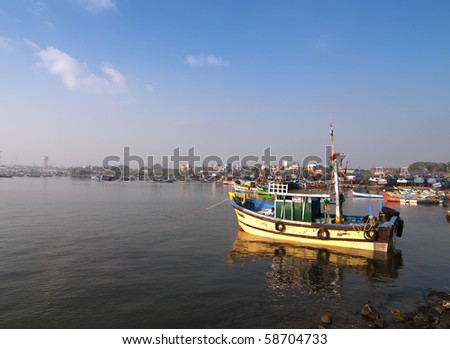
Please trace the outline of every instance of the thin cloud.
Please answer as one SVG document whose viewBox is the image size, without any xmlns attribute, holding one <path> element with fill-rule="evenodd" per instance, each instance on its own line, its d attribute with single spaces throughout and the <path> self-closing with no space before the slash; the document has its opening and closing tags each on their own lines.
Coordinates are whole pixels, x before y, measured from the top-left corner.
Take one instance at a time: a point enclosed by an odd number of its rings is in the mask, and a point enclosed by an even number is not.
<svg viewBox="0 0 450 349">
<path fill-rule="evenodd" d="M 147 91 L 150 93 L 153 93 L 154 89 L 152 85 L 150 84 L 146 84 L 145 86 Z"/>
<path fill-rule="evenodd" d="M 116 1 L 114 0 L 78 0 L 79 3 L 89 11 L 94 12 L 102 12 L 100 11 L 115 9 L 116 7 Z"/>
<path fill-rule="evenodd" d="M 37 51 L 41 49 L 40 48 L 36 43 L 31 40 L 25 38 L 24 41 L 26 45 Z"/>
<path fill-rule="evenodd" d="M 47 6 L 44 2 L 40 1 L 39 1 L 35 3 L 34 3 L 30 9 L 29 9 L 34 15 L 38 16 L 42 16 L 47 10 Z"/>
<path fill-rule="evenodd" d="M 1 48 L 7 52 L 9 53 L 13 51 L 14 49 L 14 41 L 11 39 L 6 37 L 0 36 L 0 48 Z"/>
<path fill-rule="evenodd" d="M 80 62 L 68 54 L 53 47 L 47 47 L 49 48 L 38 51 L 36 55 L 40 58 L 39 66 L 44 68 L 51 74 L 60 78 L 68 89 L 73 90 L 79 90 L 90 93 L 114 95 L 118 95 L 127 92 L 127 85 L 124 76 L 108 62 L 103 65 L 102 70 L 105 77 L 98 76 L 90 72 L 86 64 Z"/>
<path fill-rule="evenodd" d="M 194 66 L 213 66 L 217 67 L 222 66 L 227 66 L 230 64 L 228 61 L 224 60 L 221 58 L 211 54 L 210 55 L 206 55 L 202 54 L 196 55 L 190 55 L 186 56 L 186 61 L 189 65 Z"/>
</svg>

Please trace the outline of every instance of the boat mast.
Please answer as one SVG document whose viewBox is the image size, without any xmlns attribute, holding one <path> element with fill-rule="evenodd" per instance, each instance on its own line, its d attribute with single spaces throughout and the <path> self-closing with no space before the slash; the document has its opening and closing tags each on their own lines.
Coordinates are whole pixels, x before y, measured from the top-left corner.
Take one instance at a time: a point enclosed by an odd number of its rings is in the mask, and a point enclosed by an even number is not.
<svg viewBox="0 0 450 349">
<path fill-rule="evenodd" d="M 332 126 L 332 122 L 330 120 L 330 135 L 332 143 L 332 156 L 331 158 L 333 162 L 334 178 L 335 185 L 336 205 L 336 223 L 341 223 L 341 207 L 340 198 L 339 185 L 338 166 L 338 162 L 339 156 L 335 151 L 334 134 Z"/>
</svg>

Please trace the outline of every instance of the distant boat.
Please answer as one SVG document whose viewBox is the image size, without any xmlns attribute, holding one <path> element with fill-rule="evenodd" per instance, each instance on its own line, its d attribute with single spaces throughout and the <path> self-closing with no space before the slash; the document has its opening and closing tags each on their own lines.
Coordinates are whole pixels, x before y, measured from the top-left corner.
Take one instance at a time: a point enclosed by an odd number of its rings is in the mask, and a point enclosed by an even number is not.
<svg viewBox="0 0 450 349">
<path fill-rule="evenodd" d="M 113 181 L 114 177 L 113 176 L 109 176 L 105 175 L 101 174 L 103 175 L 95 175 L 91 176 L 91 180 L 94 181 L 106 181 L 108 182 Z"/>
<path fill-rule="evenodd" d="M 414 184 L 418 184 L 420 185 L 424 184 L 425 180 L 423 179 L 425 178 L 419 175 L 415 175 L 413 180 Z"/>
<path fill-rule="evenodd" d="M 163 183 L 172 183 L 176 181 L 176 179 L 174 178 L 169 178 L 165 179 L 162 179 L 158 182 Z"/>
<path fill-rule="evenodd" d="M 374 173 L 374 176 L 369 178 L 369 182 L 373 184 L 382 185 L 387 185 L 387 181 L 385 172 L 384 171 L 383 167 L 376 167 L 376 169 Z"/>
<path fill-rule="evenodd" d="M 237 192 L 249 193 L 248 192 L 256 193 L 258 192 L 258 188 L 256 187 L 254 182 L 244 182 L 241 184 L 239 184 L 235 182 L 234 185 L 234 190 Z"/>
<path fill-rule="evenodd" d="M 222 183 L 225 185 L 233 185 L 234 183 L 233 177 L 229 177 L 231 176 L 224 178 L 223 177 Z"/>
<path fill-rule="evenodd" d="M 258 194 L 264 196 L 272 196 L 273 198 L 273 194 L 269 193 L 269 189 L 268 186 L 264 186 L 257 183 L 255 183 L 255 186 L 257 189 Z"/>
<path fill-rule="evenodd" d="M 387 179 L 385 178 L 378 178 L 377 183 L 380 185 L 387 185 Z"/>
<path fill-rule="evenodd" d="M 407 205 L 430 204 L 438 204 L 443 202 L 443 198 L 439 196 L 433 191 L 425 191 L 407 190 L 403 191 L 397 190 L 395 191 L 389 191 L 384 193 L 383 196 L 385 201 L 399 203 L 402 205 Z"/>
<path fill-rule="evenodd" d="M 404 184 L 404 185 L 408 184 L 408 180 L 407 179 L 402 177 L 403 178 L 399 178 L 395 181 L 399 184 Z"/>
<path fill-rule="evenodd" d="M 367 193 L 358 192 L 353 190 L 352 191 L 353 196 L 357 197 L 366 198 L 383 198 L 383 195 L 379 194 Z"/>
<path fill-rule="evenodd" d="M 37 171 L 31 171 L 27 176 L 31 178 L 40 178 L 41 176 L 41 172 Z"/>
<path fill-rule="evenodd" d="M 12 178 L 13 176 L 12 174 L 6 173 L 0 173 L 0 178 Z"/>
<path fill-rule="evenodd" d="M 155 183 L 172 183 L 176 181 L 176 179 L 172 177 L 173 178 L 168 177 L 170 178 L 153 177 L 151 177 L 150 180 Z"/>
</svg>

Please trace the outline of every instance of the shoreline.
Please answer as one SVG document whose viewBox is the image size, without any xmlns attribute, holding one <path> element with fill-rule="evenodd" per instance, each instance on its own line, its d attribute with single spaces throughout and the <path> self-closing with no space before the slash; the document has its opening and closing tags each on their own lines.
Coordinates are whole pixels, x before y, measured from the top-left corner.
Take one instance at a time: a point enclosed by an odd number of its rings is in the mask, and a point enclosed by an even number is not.
<svg viewBox="0 0 450 349">
<path fill-rule="evenodd" d="M 412 311 L 403 313 L 401 309 L 395 308 L 390 309 L 389 314 L 386 318 L 382 318 L 375 308 L 367 301 L 358 315 L 362 317 L 367 326 L 366 328 L 383 329 L 450 329 L 450 294 L 446 292 L 430 289 L 424 298 L 423 302 Z M 333 314 L 327 313 L 322 315 L 320 320 L 319 329 L 361 329 L 361 326 L 349 324 L 342 325 L 333 321 Z"/>
</svg>

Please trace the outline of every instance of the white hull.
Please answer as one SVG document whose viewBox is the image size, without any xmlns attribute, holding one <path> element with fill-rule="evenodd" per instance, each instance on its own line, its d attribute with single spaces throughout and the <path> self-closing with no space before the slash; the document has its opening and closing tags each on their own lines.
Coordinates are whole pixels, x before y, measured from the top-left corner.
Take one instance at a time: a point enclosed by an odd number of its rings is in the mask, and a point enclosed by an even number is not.
<svg viewBox="0 0 450 349">
<path fill-rule="evenodd" d="M 364 224 L 345 225 L 335 224 L 321 224 L 283 220 L 264 216 L 233 204 L 240 228 L 247 233 L 273 240 L 293 242 L 312 247 L 339 248 L 363 250 L 377 252 L 386 252 L 395 245 L 395 229 L 393 223 L 386 222 L 384 227 L 379 227 L 380 238 L 381 242 L 371 241 L 365 238 L 364 229 Z M 322 239 L 318 238 L 318 233 L 321 228 L 326 228 L 329 233 L 329 239 Z M 284 225 L 284 231 L 278 231 L 276 228 L 276 223 L 281 221 Z"/>
</svg>

